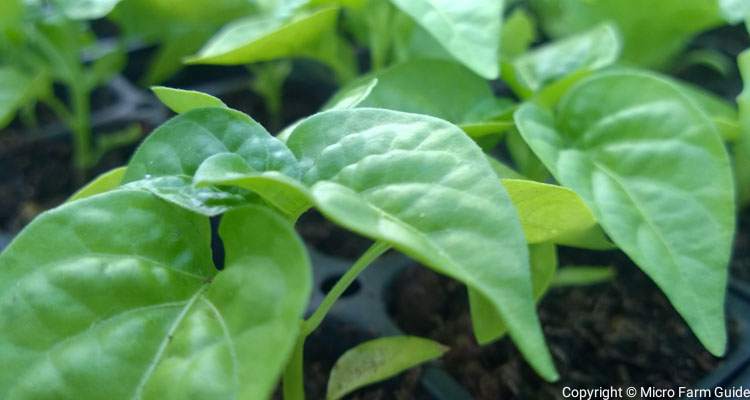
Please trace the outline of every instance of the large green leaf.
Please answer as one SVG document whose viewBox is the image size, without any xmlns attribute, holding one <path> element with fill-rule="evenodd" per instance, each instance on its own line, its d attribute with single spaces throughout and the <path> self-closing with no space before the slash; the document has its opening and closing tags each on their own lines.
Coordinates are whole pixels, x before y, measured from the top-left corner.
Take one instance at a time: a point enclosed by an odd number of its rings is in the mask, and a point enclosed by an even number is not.
<svg viewBox="0 0 750 400">
<path fill-rule="evenodd" d="M 478 147 L 456 127 L 444 121 L 426 116 L 374 109 L 355 109 L 320 113 L 300 123 L 286 142 L 305 170 L 302 182 L 308 185 L 318 207 L 325 215 L 339 224 L 363 235 L 390 243 L 403 252 L 438 271 L 463 282 L 488 301 L 509 327 L 511 336 L 532 366 L 546 379 L 554 379 L 556 374 L 535 314 L 526 247 L 518 217 L 505 191 Z"/>
<path fill-rule="evenodd" d="M 475 0 L 458 2 L 450 0 L 390 0 L 394 5 L 413 18 L 420 26 L 426 30 L 457 60 L 464 64 L 481 76 L 488 79 L 496 79 L 499 75 L 499 65 L 498 58 L 502 18 L 503 0 Z"/>
<path fill-rule="evenodd" d="M 417 337 L 403 336 L 394 336 L 375 339 L 360 344 L 344 353 L 337 361 L 332 370 L 329 379 L 326 399 L 331 400 L 337 400 L 349 393 L 364 386 L 384 380 L 427 361 L 437 358 L 446 352 L 448 348 L 431 340 Z"/>
<path fill-rule="evenodd" d="M 616 28 L 610 24 L 602 24 L 591 29 L 542 46 L 534 49 L 518 57 L 510 63 L 511 67 L 510 74 L 504 74 L 504 79 L 513 79 L 521 87 L 523 92 L 530 93 L 538 91 L 546 85 L 573 73 L 583 70 L 592 71 L 613 64 L 619 56 L 622 47 Z"/>
<path fill-rule="evenodd" d="M 297 17 L 290 22 L 275 15 L 254 16 L 234 22 L 226 27 L 215 36 L 200 50 L 198 54 L 188 59 L 188 63 L 217 64 L 244 64 L 306 54 L 309 50 L 311 44 L 320 38 L 322 34 L 333 29 L 337 20 L 338 8 L 327 8 Z"/>
<path fill-rule="evenodd" d="M 254 171 L 278 171 L 293 177 L 300 177 L 295 157 L 278 139 L 274 138 L 261 126 L 246 115 L 234 110 L 216 107 L 196 109 L 180 114 L 158 128 L 146 139 L 133 156 L 128 166 L 124 181 L 129 182 L 150 177 L 174 175 L 193 176 L 201 163 L 210 156 L 222 153 L 233 153 L 241 156 Z"/>
<path fill-rule="evenodd" d="M 600 73 L 580 83 L 565 96 L 558 107 L 556 118 L 549 112 L 533 104 L 524 105 L 516 114 L 516 122 L 524 138 L 561 184 L 574 189 L 587 203 L 607 233 L 660 287 L 706 347 L 714 354 L 723 354 L 726 344 L 726 331 L 724 321 L 724 302 L 728 264 L 734 227 L 734 191 L 728 156 L 717 131 L 708 117 L 674 85 L 656 75 L 635 71 Z"/>
<path fill-rule="evenodd" d="M 11 67 L 0 67 L 0 128 L 3 128 L 11 122 L 15 115 L 17 110 L 27 101 L 27 97 L 32 80 L 24 74 Z"/>
<path fill-rule="evenodd" d="M 738 64 L 745 86 L 737 99 L 739 110 L 741 129 L 740 135 L 733 148 L 734 162 L 739 201 L 743 205 L 750 203 L 750 51 L 745 50 L 738 58 Z"/>
<path fill-rule="evenodd" d="M 160 101 L 173 111 L 179 114 L 196 108 L 213 107 L 227 107 L 220 99 L 203 92 L 159 86 L 155 86 L 150 88 Z"/>
<path fill-rule="evenodd" d="M 519 179 L 503 179 L 502 182 L 519 214 L 527 242 L 531 244 L 550 242 L 564 245 L 594 249 L 608 249 L 612 246 L 602 232 L 592 212 L 580 197 L 573 191 L 564 187 L 527 180 Z"/>
<path fill-rule="evenodd" d="M 224 271 L 217 273 L 211 261 L 209 220 L 168 204 L 145 192 L 119 190 L 67 204 L 43 215 L 30 224 L 0 256 L 0 362 L 15 367 L 0 370 L 0 398 L 111 399 L 204 399 L 267 398 L 271 393 L 294 343 L 310 289 L 310 267 L 304 248 L 289 223 L 262 207 L 247 207 L 227 214 L 219 230 L 227 251 Z"/>
<path fill-rule="evenodd" d="M 571 0 L 531 0 L 531 5 L 541 18 L 542 26 L 553 37 L 563 37 L 580 32 L 603 22 L 610 21 L 615 23 L 623 35 L 624 43 L 623 58 L 626 62 L 648 67 L 664 67 L 687 43 L 693 36 L 704 30 L 722 24 L 717 0 L 601 0 L 593 1 Z"/>
</svg>

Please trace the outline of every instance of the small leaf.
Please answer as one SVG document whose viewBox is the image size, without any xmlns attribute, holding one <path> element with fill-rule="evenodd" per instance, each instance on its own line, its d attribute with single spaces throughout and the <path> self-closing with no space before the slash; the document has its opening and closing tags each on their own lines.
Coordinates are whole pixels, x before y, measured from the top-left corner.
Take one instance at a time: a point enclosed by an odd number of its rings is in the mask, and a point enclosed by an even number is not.
<svg viewBox="0 0 750 400">
<path fill-rule="evenodd" d="M 171 175 L 193 176 L 202 162 L 213 155 L 223 153 L 234 153 L 243 158 L 251 169 L 258 171 L 277 171 L 292 177 L 298 177 L 300 173 L 295 157 L 282 142 L 272 136 L 261 126 L 246 115 L 238 111 L 219 107 L 195 109 L 176 116 L 155 130 L 143 143 L 135 153 L 130 162 L 123 182 L 130 182 L 146 178 Z"/>
<path fill-rule="evenodd" d="M 233 399 L 237 398 L 260 399 L 269 397 L 297 338 L 300 319 L 310 294 L 310 265 L 303 245 L 290 224 L 264 207 L 250 206 L 228 213 L 218 230 L 226 247 L 225 270 L 217 272 L 211 260 L 209 219 L 173 206 L 144 191 L 119 190 L 66 204 L 42 215 L 30 224 L 0 256 L 0 363 L 16 367 L 0 370 L 0 398 L 59 398 L 176 399 L 194 398 Z"/>
<path fill-rule="evenodd" d="M 509 61 L 525 53 L 533 42 L 537 39 L 536 26 L 532 16 L 523 8 L 517 7 L 504 22 L 502 28 L 500 51 L 500 58 L 504 61 Z"/>
<path fill-rule="evenodd" d="M 28 95 L 32 84 L 32 80 L 24 74 L 11 67 L 0 67 L 0 128 L 7 126 L 13 119 L 18 109 L 23 106 L 28 99 Z"/>
<path fill-rule="evenodd" d="M 593 211 L 596 218 L 614 242 L 634 260 L 661 288 L 707 349 L 717 355 L 724 354 L 726 343 L 724 304 L 728 265 L 734 228 L 734 191 L 727 153 L 714 125 L 704 113 L 674 85 L 654 74 L 634 71 L 616 71 L 593 76 L 578 84 L 559 103 L 556 119 L 550 112 L 532 104 L 523 105 L 516 113 L 517 126 L 526 141 L 560 182 L 576 191 Z"/>
<path fill-rule="evenodd" d="M 394 5 L 413 18 L 420 26 L 426 30 L 457 60 L 467 66 L 479 75 L 487 79 L 495 79 L 499 76 L 498 57 L 502 18 L 503 0 L 477 0 L 461 2 L 457 2 L 450 0 L 390 0 Z"/>
<path fill-rule="evenodd" d="M 750 2 L 743 0 L 718 0 L 722 16 L 724 17 L 726 21 L 732 24 L 736 24 L 744 21 L 750 17 Z"/>
<path fill-rule="evenodd" d="M 314 12 L 300 16 L 288 22 L 276 16 L 255 16 L 237 21 L 227 26 L 209 41 L 195 56 L 188 58 L 186 62 L 191 63 L 232 65 L 266 61 L 297 55 L 305 53 L 310 44 L 315 41 L 324 33 L 334 28 L 337 18 L 338 8 L 325 8 Z"/>
<path fill-rule="evenodd" d="M 613 64 L 619 56 L 622 46 L 616 28 L 610 24 L 603 24 L 588 30 L 544 45 L 522 55 L 512 61 L 512 65 L 514 73 L 510 79 L 515 78 L 528 92 L 536 92 L 546 85 L 573 73 L 582 70 L 592 71 Z"/>
<path fill-rule="evenodd" d="M 610 266 L 566 266 L 559 269 L 552 282 L 552 287 L 577 286 L 583 286 L 596 284 L 613 280 L 616 276 L 616 272 L 614 268 Z"/>
<path fill-rule="evenodd" d="M 354 391 L 367 385 L 387 379 L 420 364 L 441 357 L 449 348 L 435 342 L 424 338 L 405 336 L 395 336 L 375 339 L 362 343 L 344 353 L 337 361 L 332 370 L 329 379 L 326 399 L 331 400 L 337 400 Z"/>
<path fill-rule="evenodd" d="M 67 200 L 69 202 L 85 198 L 112 190 L 120 186 L 126 171 L 126 167 L 118 167 L 102 174 L 97 177 L 88 184 L 80 189 Z"/>
<path fill-rule="evenodd" d="M 373 78 L 371 79 L 364 79 L 361 83 L 359 81 L 352 85 L 347 87 L 340 91 L 329 100 L 322 108 L 322 110 L 335 110 L 348 109 L 356 107 L 369 97 L 373 89 L 378 85 L 378 78 Z"/>
<path fill-rule="evenodd" d="M 573 191 L 564 187 L 520 179 L 503 179 L 502 182 L 519 214 L 526 238 L 530 244 L 551 242 L 563 245 L 593 249 L 607 249 L 612 248 L 612 244 L 607 240 L 600 228 L 592 212 L 580 197 Z"/>
<path fill-rule="evenodd" d="M 155 86 L 150 88 L 159 99 L 163 103 L 174 112 L 179 114 L 196 108 L 213 107 L 227 107 L 220 99 L 205 93 L 197 91 L 172 88 L 161 86 Z"/>
</svg>

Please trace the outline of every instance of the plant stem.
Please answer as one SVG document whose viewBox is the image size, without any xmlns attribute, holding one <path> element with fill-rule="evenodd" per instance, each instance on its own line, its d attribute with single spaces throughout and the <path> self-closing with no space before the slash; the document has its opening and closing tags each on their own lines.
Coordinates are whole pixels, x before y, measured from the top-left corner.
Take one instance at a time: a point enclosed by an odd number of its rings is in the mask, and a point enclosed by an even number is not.
<svg viewBox="0 0 750 400">
<path fill-rule="evenodd" d="M 305 400 L 303 371 L 304 351 L 304 344 L 306 337 L 301 331 L 292 354 L 285 369 L 282 380 L 283 384 L 283 396 L 284 400 Z"/>
<path fill-rule="evenodd" d="M 292 354 L 285 369 L 282 380 L 284 400 L 305 400 L 303 366 L 305 340 L 321 323 L 334 304 L 354 281 L 361 272 L 376 259 L 390 248 L 389 244 L 378 241 L 369 248 L 337 282 L 327 294 L 312 316 L 306 320 L 302 321 L 300 333 Z"/>
<path fill-rule="evenodd" d="M 90 113 L 89 92 L 80 85 L 71 85 L 72 98 L 73 104 L 73 118 L 71 127 L 73 131 L 74 146 L 73 155 L 74 165 L 78 178 L 82 180 L 87 169 L 91 166 L 92 161 L 92 139 L 90 123 Z"/>
<path fill-rule="evenodd" d="M 389 244 L 378 241 L 371 246 L 352 266 L 336 283 L 333 287 L 327 294 L 312 316 L 303 322 L 302 329 L 302 335 L 307 336 L 317 328 L 334 304 L 362 271 L 378 257 L 390 248 Z"/>
</svg>

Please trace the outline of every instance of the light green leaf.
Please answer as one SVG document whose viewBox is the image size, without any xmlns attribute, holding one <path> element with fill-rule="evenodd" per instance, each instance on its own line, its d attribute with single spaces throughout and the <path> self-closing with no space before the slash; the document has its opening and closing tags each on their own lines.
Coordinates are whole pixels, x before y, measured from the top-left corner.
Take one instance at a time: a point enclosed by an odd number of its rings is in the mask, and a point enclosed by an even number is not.
<svg viewBox="0 0 750 400">
<path fill-rule="evenodd" d="M 185 61 L 191 63 L 232 65 L 266 61 L 304 54 L 309 46 L 314 42 L 324 33 L 334 28 L 337 18 L 338 8 L 326 8 L 315 12 L 298 17 L 288 22 L 275 16 L 250 17 L 233 23 L 226 27 L 215 36 L 194 56 Z"/>
<path fill-rule="evenodd" d="M 519 179 L 502 179 L 502 182 L 519 214 L 527 242 L 531 244 L 550 242 L 569 246 L 593 249 L 610 249 L 612 245 L 606 238 L 589 208 L 584 202 L 574 191 L 564 187 L 527 180 Z"/>
<path fill-rule="evenodd" d="M 694 35 L 723 23 L 717 0 L 601 0 L 593 1 L 571 0 L 530 0 L 532 8 L 540 18 L 543 28 L 549 36 L 556 38 L 568 36 L 585 30 L 607 21 L 613 22 L 621 33 L 623 38 L 623 61 L 641 66 L 657 68 L 667 66 L 670 60 L 677 55 Z"/>
<path fill-rule="evenodd" d="M 193 176 L 202 162 L 212 155 L 223 153 L 235 153 L 244 159 L 250 168 L 257 171 L 278 171 L 296 179 L 300 174 L 295 157 L 282 142 L 270 135 L 263 127 L 241 112 L 225 108 L 203 108 L 189 111 L 173 118 L 158 128 L 146 139 L 133 156 L 128 166 L 124 181 L 129 182 L 146 178 L 171 175 Z"/>
<path fill-rule="evenodd" d="M 255 202 L 251 195 L 243 193 L 232 193 L 209 186 L 199 187 L 193 186 L 191 177 L 183 176 L 159 176 L 139 180 L 125 184 L 122 188 L 145 190 L 167 201 L 199 214 L 210 217 L 222 214 L 232 209 Z"/>
<path fill-rule="evenodd" d="M 518 217 L 505 191 L 478 147 L 456 127 L 444 121 L 426 116 L 374 109 L 354 109 L 320 113 L 298 124 L 286 142 L 305 171 L 302 180 L 308 186 L 320 211 L 337 223 L 360 234 L 389 243 L 420 262 L 464 283 L 486 299 L 509 327 L 511 336 L 531 365 L 546 379 L 556 379 L 556 374 L 535 314 L 526 247 Z"/>
<path fill-rule="evenodd" d="M 322 108 L 322 110 L 337 110 L 348 109 L 356 107 L 369 97 L 373 90 L 379 82 L 377 78 L 360 80 L 336 93 Z"/>
<path fill-rule="evenodd" d="M 501 42 L 500 47 L 500 58 L 502 61 L 511 60 L 526 52 L 529 47 L 537 39 L 536 26 L 533 17 L 529 15 L 527 11 L 520 7 L 515 9 L 505 21 L 502 26 Z"/>
<path fill-rule="evenodd" d="M 426 30 L 456 59 L 486 79 L 496 79 L 499 75 L 499 67 L 498 57 L 502 18 L 503 0 L 476 0 L 458 2 L 450 0 L 390 0 L 394 5 L 413 18 L 420 26 Z"/>
<path fill-rule="evenodd" d="M 559 269 L 552 282 L 552 287 L 577 286 L 583 286 L 596 284 L 610 281 L 614 279 L 616 275 L 616 270 L 610 266 L 566 266 Z"/>
<path fill-rule="evenodd" d="M 732 24 L 736 24 L 744 21 L 750 17 L 750 2 L 743 0 L 719 0 L 719 4 L 722 15 L 726 21 Z"/>
<path fill-rule="evenodd" d="M 78 200 L 109 191 L 119 187 L 122 181 L 126 171 L 126 167 L 118 167 L 102 174 L 98 176 L 88 184 L 81 188 L 68 199 L 67 202 Z"/>
<path fill-rule="evenodd" d="M 741 128 L 740 136 L 733 147 L 734 164 L 739 203 L 744 206 L 750 203 L 750 51 L 746 50 L 738 57 L 738 65 L 745 85 L 741 93 L 737 98 Z"/>
<path fill-rule="evenodd" d="M 24 74 L 11 67 L 0 67 L 0 128 L 3 128 L 11 122 L 19 108 L 23 106 L 28 99 L 28 95 L 32 84 L 32 80 Z"/>
<path fill-rule="evenodd" d="M 265 209 L 252 206 L 228 213 L 219 230 L 227 251 L 224 271 L 217 273 L 211 259 L 209 220 L 173 206 L 146 192 L 119 190 L 64 205 L 43 215 L 30 224 L 0 256 L 0 363 L 15 366 L 0 371 L 0 398 L 52 398 L 83 399 L 98 398 L 174 400 L 188 398 L 232 399 L 237 398 L 267 398 L 271 393 L 294 344 L 310 290 L 310 267 L 305 250 L 289 223 Z"/>
<path fill-rule="evenodd" d="M 249 167 L 246 161 L 237 154 L 223 153 L 210 157 L 203 162 L 195 174 L 194 179 L 195 183 L 200 186 L 209 185 L 238 187 L 255 192 L 269 203 L 275 206 L 293 221 L 312 206 L 312 197 L 307 188 L 298 181 L 276 171 L 256 171 Z"/>
<path fill-rule="evenodd" d="M 544 45 L 522 55 L 512 61 L 514 75 L 505 78 L 516 79 L 523 88 L 530 92 L 536 92 L 546 85 L 578 71 L 585 70 L 590 71 L 602 68 L 615 63 L 620 54 L 622 45 L 615 26 L 609 24 L 603 24 L 585 31 Z"/>
<path fill-rule="evenodd" d="M 548 290 L 555 276 L 558 265 L 557 253 L 555 245 L 547 243 L 529 245 L 529 251 L 534 300 L 539 301 Z M 482 298 L 474 291 L 469 289 L 470 309 L 474 331 L 478 342 L 484 345 L 503 337 L 507 332 L 507 327 L 488 302 Z"/>
<path fill-rule="evenodd" d="M 675 86 L 656 75 L 638 71 L 620 72 L 598 74 L 580 83 L 565 96 L 558 107 L 556 120 L 548 111 L 532 104 L 524 105 L 516 114 L 516 122 L 525 140 L 560 182 L 576 191 L 590 207 L 599 222 L 615 243 L 633 259 L 661 288 L 707 349 L 717 355 L 724 354 L 726 343 L 724 304 L 728 264 L 734 228 L 734 191 L 727 153 L 711 120 Z"/>
<path fill-rule="evenodd" d="M 54 3 L 61 8 L 64 14 L 71 19 L 79 19 L 83 20 L 103 18 L 113 10 L 113 8 L 122 0 L 54 0 Z"/>
<path fill-rule="evenodd" d="M 396 65 L 380 72 L 356 81 L 343 89 L 341 93 L 349 93 L 374 78 L 379 82 L 357 106 L 380 108 L 430 115 L 458 124 L 471 136 L 475 138 L 498 134 L 513 126 L 509 121 L 495 121 L 497 117 L 512 107 L 513 103 L 505 99 L 495 98 L 487 82 L 466 68 L 452 61 L 429 59 L 414 59 Z"/>
<path fill-rule="evenodd" d="M 337 400 L 359 388 L 384 380 L 423 363 L 441 357 L 449 348 L 431 340 L 409 336 L 394 336 L 375 339 L 360 344 L 344 353 L 337 361 L 332 370 L 329 379 L 326 399 L 331 400 Z"/>
<path fill-rule="evenodd" d="M 733 141 L 737 140 L 740 134 L 740 130 L 738 112 L 732 104 L 717 96 L 700 88 L 684 82 L 675 82 L 685 94 L 691 98 L 703 111 L 709 115 L 724 139 L 728 141 Z"/>
<path fill-rule="evenodd" d="M 161 86 L 153 86 L 151 89 L 160 101 L 173 111 L 179 114 L 196 108 L 213 107 L 227 107 L 220 99 L 203 92 L 173 88 Z"/>
</svg>

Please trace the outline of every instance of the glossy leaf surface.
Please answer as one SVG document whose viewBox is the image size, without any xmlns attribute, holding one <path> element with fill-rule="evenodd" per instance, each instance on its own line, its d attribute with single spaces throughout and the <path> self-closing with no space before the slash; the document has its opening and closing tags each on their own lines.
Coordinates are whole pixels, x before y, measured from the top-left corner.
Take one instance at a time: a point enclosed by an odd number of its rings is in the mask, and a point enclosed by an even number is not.
<svg viewBox="0 0 750 400">
<path fill-rule="evenodd" d="M 226 27 L 215 36 L 194 56 L 189 58 L 188 63 L 219 64 L 245 64 L 262 61 L 267 61 L 285 57 L 299 55 L 306 51 L 309 45 L 320 37 L 324 32 L 329 31 L 335 26 L 338 12 L 337 8 L 327 8 L 294 19 L 288 22 L 274 15 L 268 16 L 252 17 L 232 23 Z"/>
<path fill-rule="evenodd" d="M 470 68 L 479 75 L 487 79 L 496 79 L 499 75 L 499 63 L 498 59 L 500 35 L 501 31 L 503 0 L 475 0 L 458 2 L 450 0 L 391 0 L 394 5 L 413 18 L 420 26 L 426 30 L 457 60 Z"/>
<path fill-rule="evenodd" d="M 552 380 L 556 375 L 535 315 L 527 254 L 520 223 L 507 195 L 478 147 L 455 126 L 431 117 L 376 109 L 355 109 L 320 113 L 300 123 L 289 137 L 287 144 L 297 157 L 304 171 L 303 182 L 309 186 L 317 206 L 325 215 L 339 224 L 363 235 L 390 243 L 406 254 L 433 268 L 466 284 L 487 300 L 509 326 L 511 336 L 524 355 L 542 376 Z"/>
<path fill-rule="evenodd" d="M 205 93 L 197 91 L 180 89 L 161 86 L 154 86 L 151 89 L 160 101 L 173 111 L 179 114 L 196 108 L 213 107 L 227 107 L 220 99 Z"/>
<path fill-rule="evenodd" d="M 442 356 L 449 348 L 431 340 L 417 337 L 405 336 L 395 336 L 375 339 L 360 344 L 344 353 L 337 361 L 332 370 L 329 379 L 326 399 L 331 400 L 337 400 L 349 393 L 361 387 L 387 379 L 420 364 Z"/>
<path fill-rule="evenodd" d="M 734 191 L 728 157 L 715 126 L 677 87 L 656 75 L 633 71 L 603 73 L 585 80 L 568 93 L 559 106 L 556 118 L 549 112 L 532 104 L 524 105 L 516 114 L 516 122 L 525 140 L 560 182 L 576 191 L 587 203 L 607 233 L 661 288 L 704 345 L 714 354 L 723 354 L 726 344 L 724 301 L 728 264 L 734 227 Z"/>
<path fill-rule="evenodd" d="M 241 112 L 222 108 L 204 108 L 189 111 L 173 118 L 155 130 L 143 143 L 132 157 L 124 181 L 129 182 L 149 177 L 173 175 L 193 176 L 201 163 L 210 156 L 223 153 L 234 153 L 243 158 L 251 169 L 258 171 L 277 171 L 296 178 L 299 174 L 294 155 L 277 139 L 272 137 L 263 127 Z"/>
<path fill-rule="evenodd" d="M 4 398 L 40 398 L 85 399 L 95 398 L 158 399 L 207 398 L 215 399 L 264 398 L 270 395 L 293 345 L 310 290 L 310 268 L 306 253 L 290 224 L 262 207 L 248 207 L 229 213 L 219 229 L 226 248 L 225 270 L 217 273 L 211 260 L 209 221 L 141 191 L 118 190 L 67 204 L 39 217 L 0 255 L 0 340 L 2 364 L 16 367 L 0 371 L 0 395 Z"/>
</svg>

